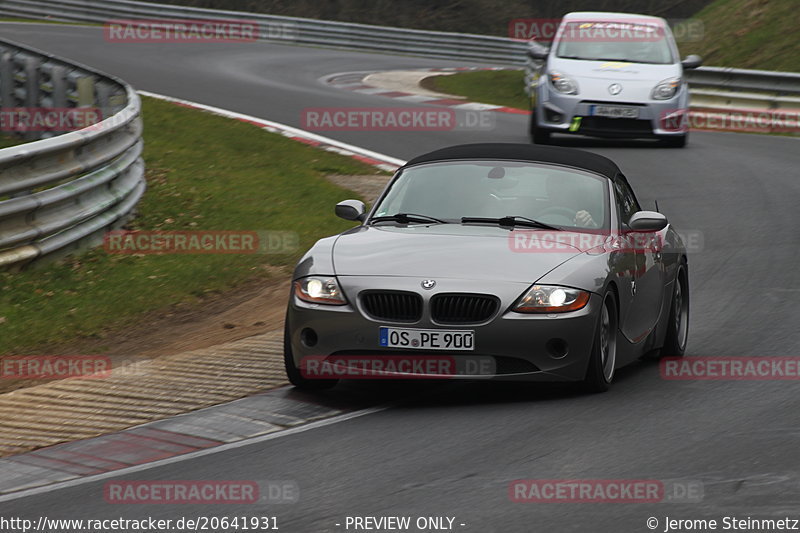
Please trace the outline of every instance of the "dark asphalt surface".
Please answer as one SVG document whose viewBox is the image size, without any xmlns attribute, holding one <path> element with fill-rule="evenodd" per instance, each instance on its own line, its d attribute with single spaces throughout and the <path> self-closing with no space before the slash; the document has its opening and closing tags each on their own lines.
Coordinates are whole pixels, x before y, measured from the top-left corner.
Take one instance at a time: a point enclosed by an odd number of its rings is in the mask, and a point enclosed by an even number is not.
<svg viewBox="0 0 800 533">
<path fill-rule="evenodd" d="M 620 371 L 609 394 L 585 396 L 568 386 L 465 384 L 426 386 L 423 393 L 401 387 L 398 403 L 385 410 L 351 420 L 125 476 L 137 480 L 213 479 L 275 479 L 296 481 L 301 491 L 298 504 L 237 506 L 113 505 L 103 501 L 103 480 L 0 504 L 0 516 L 83 518 L 277 515 L 280 530 L 288 532 L 344 531 L 345 516 L 455 516 L 456 530 L 488 532 L 644 532 L 648 516 L 657 518 L 663 532 L 665 518 L 696 519 L 800 517 L 800 383 L 787 381 L 664 381 L 655 363 L 642 362 Z M 688 356 L 800 356 L 800 231 L 800 143 L 797 139 L 752 135 L 695 132 L 686 150 L 659 148 L 647 143 L 567 139 L 561 144 L 593 150 L 618 161 L 646 208 L 657 198 L 661 209 L 682 233 L 693 232 L 703 245 L 689 257 L 692 309 Z M 456 65 L 445 61 L 264 44 L 186 45 L 105 44 L 100 29 L 3 25 L 0 35 L 106 70 L 142 89 L 213 105 L 297 126 L 303 107 L 404 105 L 395 101 L 334 89 L 316 81 L 334 72 Z M 512 503 L 507 496 L 510 480 L 534 479 L 642 479 L 702 481 L 704 496 L 699 502 L 646 504 Z M 325 135 L 403 159 L 445 145 L 477 141 L 526 142 L 526 116 L 498 115 L 494 131 L 409 133 L 332 132 Z"/>
</svg>

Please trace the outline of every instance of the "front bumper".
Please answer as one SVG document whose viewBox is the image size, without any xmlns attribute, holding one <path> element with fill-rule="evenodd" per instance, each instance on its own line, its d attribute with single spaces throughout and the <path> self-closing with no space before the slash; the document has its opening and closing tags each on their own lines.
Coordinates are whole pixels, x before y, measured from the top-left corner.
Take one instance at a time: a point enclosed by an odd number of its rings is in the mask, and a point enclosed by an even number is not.
<svg viewBox="0 0 800 533">
<path fill-rule="evenodd" d="M 607 98 L 602 95 L 567 95 L 559 93 L 543 83 L 532 103 L 536 110 L 536 124 L 539 129 L 560 133 L 587 135 L 601 137 L 632 138 L 659 138 L 684 135 L 688 132 L 688 120 L 681 120 L 681 115 L 688 113 L 688 89 L 684 86 L 673 99 L 658 101 L 649 99 L 645 101 L 612 99 Z M 610 105 L 636 107 L 639 111 L 638 118 L 615 118 L 592 116 L 591 105 Z"/>
<path fill-rule="evenodd" d="M 592 346 L 601 298 L 593 293 L 586 307 L 574 312 L 554 314 L 523 314 L 507 310 L 530 285 L 511 282 L 493 282 L 492 287 L 479 286 L 467 280 L 438 280 L 434 291 L 420 289 L 420 279 L 391 277 L 338 277 L 339 282 L 349 301 L 349 305 L 333 306 L 310 304 L 292 296 L 287 313 L 287 328 L 295 365 L 300 368 L 305 360 L 344 356 L 374 357 L 407 355 L 411 358 L 446 356 L 454 358 L 491 358 L 494 364 L 490 373 L 447 375 L 449 379 L 481 379 L 547 381 L 576 381 L 584 378 Z M 441 330 L 474 330 L 475 345 L 473 351 L 420 350 L 380 347 L 379 330 L 381 326 Z M 496 295 L 500 301 L 498 311 L 484 323 L 459 325 L 435 323 L 430 316 L 429 298 L 438 293 L 475 293 Z M 423 298 L 423 315 L 417 322 L 393 322 L 370 317 L 360 305 L 360 291 L 377 289 L 415 292 Z"/>
</svg>

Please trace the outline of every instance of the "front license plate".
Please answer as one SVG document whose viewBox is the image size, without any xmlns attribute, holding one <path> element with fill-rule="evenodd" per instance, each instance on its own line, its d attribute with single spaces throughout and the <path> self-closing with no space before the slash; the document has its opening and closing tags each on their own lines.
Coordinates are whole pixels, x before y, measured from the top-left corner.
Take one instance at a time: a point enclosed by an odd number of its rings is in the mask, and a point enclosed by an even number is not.
<svg viewBox="0 0 800 533">
<path fill-rule="evenodd" d="M 590 108 L 590 115 L 595 116 L 600 116 L 612 118 L 638 118 L 639 114 L 639 109 L 636 107 L 623 106 L 605 105 L 592 105 Z"/>
<path fill-rule="evenodd" d="M 474 351 L 474 330 L 433 330 L 401 328 L 380 327 L 380 334 L 379 343 L 381 347 L 437 350 Z"/>
</svg>

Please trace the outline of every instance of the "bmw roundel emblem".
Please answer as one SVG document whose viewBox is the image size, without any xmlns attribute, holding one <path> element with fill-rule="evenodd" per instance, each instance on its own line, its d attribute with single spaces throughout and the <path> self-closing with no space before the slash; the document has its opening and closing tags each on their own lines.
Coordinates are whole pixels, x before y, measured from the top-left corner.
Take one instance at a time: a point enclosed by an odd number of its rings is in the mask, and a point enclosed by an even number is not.
<svg viewBox="0 0 800 533">
<path fill-rule="evenodd" d="M 429 290 L 434 288 L 436 284 L 436 281 L 432 279 L 426 279 L 421 282 L 421 285 L 423 289 Z"/>
<path fill-rule="evenodd" d="M 608 88 L 609 93 L 613 95 L 617 95 L 622 91 L 622 87 L 621 85 L 617 83 L 612 83 Z"/>
</svg>

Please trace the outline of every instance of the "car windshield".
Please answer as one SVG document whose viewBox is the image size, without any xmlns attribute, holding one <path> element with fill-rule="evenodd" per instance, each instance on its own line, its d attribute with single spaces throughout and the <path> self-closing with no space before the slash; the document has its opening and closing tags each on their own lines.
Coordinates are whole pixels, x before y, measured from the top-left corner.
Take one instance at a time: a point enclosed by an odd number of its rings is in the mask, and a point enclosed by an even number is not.
<svg viewBox="0 0 800 533">
<path fill-rule="evenodd" d="M 559 58 L 604 61 L 618 61 L 639 63 L 670 64 L 674 62 L 673 54 L 664 28 L 660 26 L 641 24 L 606 22 L 571 22 L 565 24 L 559 31 L 556 54 Z"/>
<path fill-rule="evenodd" d="M 584 229 L 607 228 L 609 224 L 607 182 L 606 178 L 584 171 L 559 166 L 538 163 L 503 161 L 457 161 L 425 164 L 403 170 L 376 208 L 372 218 L 410 212 L 449 222 L 461 223 L 463 217 L 495 219 L 513 216 L 522 217 L 565 229 Z"/>
</svg>

